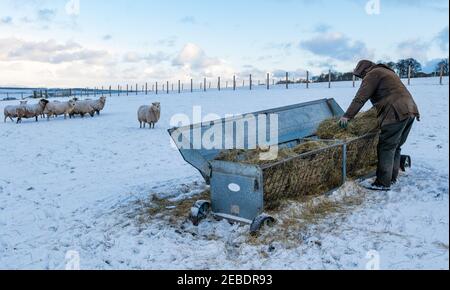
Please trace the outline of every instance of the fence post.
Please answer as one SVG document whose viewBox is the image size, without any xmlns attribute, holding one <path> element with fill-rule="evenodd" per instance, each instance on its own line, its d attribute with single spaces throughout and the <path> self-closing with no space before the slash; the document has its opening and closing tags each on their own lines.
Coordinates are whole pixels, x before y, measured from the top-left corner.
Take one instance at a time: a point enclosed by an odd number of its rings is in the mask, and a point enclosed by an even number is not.
<svg viewBox="0 0 450 290">
<path fill-rule="evenodd" d="M 409 65 L 408 68 L 408 87 L 411 83 L 411 65 Z"/>
<path fill-rule="evenodd" d="M 267 90 L 271 89 L 270 88 L 270 76 L 268 72 L 267 74 Z"/>
<path fill-rule="evenodd" d="M 306 74 L 306 88 L 309 89 L 309 71 L 307 71 Z"/>
<path fill-rule="evenodd" d="M 356 79 L 355 75 L 352 75 L 352 80 L 353 86 L 352 84 L 353 88 L 355 87 L 355 83 Z"/>
<path fill-rule="evenodd" d="M 233 89 L 235 92 L 236 88 L 236 77 L 237 76 L 233 75 Z"/>
<path fill-rule="evenodd" d="M 444 65 L 441 65 L 440 70 L 440 85 L 443 85 L 443 77 Z"/>
<path fill-rule="evenodd" d="M 221 79 L 222 78 L 218 77 L 218 91 L 222 90 L 221 89 Z"/>
<path fill-rule="evenodd" d="M 331 69 L 329 70 L 328 79 L 328 88 L 331 88 Z"/>
<path fill-rule="evenodd" d="M 148 84 L 146 81 L 145 86 L 145 95 L 148 95 Z"/>
<path fill-rule="evenodd" d="M 252 90 L 252 76 L 250 73 L 249 80 L 249 89 Z"/>
<path fill-rule="evenodd" d="M 203 88 L 206 93 L 206 78 L 204 78 L 204 81 Z"/>
<path fill-rule="evenodd" d="M 155 85 L 155 92 L 157 96 L 158 94 L 158 82 L 156 82 Z"/>
<path fill-rule="evenodd" d="M 169 94 L 169 81 L 167 81 L 166 84 L 167 85 L 166 88 L 166 93 Z"/>
<path fill-rule="evenodd" d="M 289 74 L 290 73 L 286 72 L 286 89 L 289 89 Z"/>
<path fill-rule="evenodd" d="M 192 94 L 193 91 L 193 80 L 191 77 L 190 86 L 190 90 Z"/>
<path fill-rule="evenodd" d="M 180 95 L 181 91 L 181 82 L 182 81 L 178 80 L 178 92 Z"/>
</svg>

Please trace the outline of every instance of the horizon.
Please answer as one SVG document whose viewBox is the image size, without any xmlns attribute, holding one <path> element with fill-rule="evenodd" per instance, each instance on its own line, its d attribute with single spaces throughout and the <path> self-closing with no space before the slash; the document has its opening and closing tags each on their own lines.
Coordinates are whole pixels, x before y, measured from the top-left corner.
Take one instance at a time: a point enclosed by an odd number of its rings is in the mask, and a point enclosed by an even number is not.
<svg viewBox="0 0 450 290">
<path fill-rule="evenodd" d="M 125 0 L 107 1 L 50 0 L 16 1 L 9 0 L 0 2 L 0 87 L 98 87 L 114 84 L 139 83 L 166 80 L 179 80 L 222 77 L 229 80 L 235 73 L 240 78 L 251 73 L 263 80 L 266 72 L 277 78 L 287 70 L 294 77 L 301 77 L 307 69 L 317 75 L 330 69 L 343 72 L 351 71 L 359 59 L 391 61 L 407 58 L 414 58 L 420 61 L 427 73 L 437 61 L 448 57 L 448 14 L 449 10 L 448 1 L 436 0 L 427 1 L 385 0 L 345 0 L 337 2 L 319 1 L 266 0 L 262 1 L 250 0 L 243 3 L 235 0 L 223 2 L 202 0 L 194 1 L 134 1 L 128 4 Z M 403 25 L 398 25 L 400 18 Z"/>
</svg>

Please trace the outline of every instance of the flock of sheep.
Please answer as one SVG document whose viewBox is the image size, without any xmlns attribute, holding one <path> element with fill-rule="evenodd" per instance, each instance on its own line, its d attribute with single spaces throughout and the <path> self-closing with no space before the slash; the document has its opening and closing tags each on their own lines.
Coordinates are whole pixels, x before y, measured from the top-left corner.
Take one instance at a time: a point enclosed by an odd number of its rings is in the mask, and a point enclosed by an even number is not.
<svg viewBox="0 0 450 290">
<path fill-rule="evenodd" d="M 79 100 L 75 98 L 66 102 L 55 101 L 51 102 L 45 99 L 41 99 L 37 104 L 28 104 L 28 101 L 21 101 L 19 105 L 5 107 L 4 112 L 4 123 L 9 118 L 13 123 L 15 118 L 17 119 L 17 123 L 21 123 L 23 119 L 35 118 L 37 123 L 39 117 L 47 117 L 48 121 L 52 117 L 57 117 L 63 114 L 65 119 L 69 116 L 71 118 L 77 115 L 84 117 L 87 113 L 93 118 L 96 112 L 99 115 L 104 108 L 106 103 L 106 97 L 102 97 L 97 100 Z"/>
<path fill-rule="evenodd" d="M 106 102 L 106 97 L 103 96 L 97 100 L 79 100 L 75 98 L 65 102 L 55 101 L 51 102 L 45 99 L 41 99 L 37 104 L 28 104 L 28 101 L 20 101 L 20 105 L 8 106 L 4 108 L 4 123 L 9 118 L 13 123 L 15 118 L 17 123 L 21 123 L 23 119 L 28 119 L 35 118 L 36 122 L 38 122 L 39 117 L 47 117 L 47 121 L 52 117 L 57 117 L 63 115 L 66 120 L 68 115 L 71 118 L 79 114 L 82 118 L 87 114 L 94 118 L 94 114 L 100 115 L 100 112 L 104 109 Z M 155 124 L 160 120 L 161 107 L 160 103 L 154 103 L 150 106 L 141 106 L 138 110 L 138 120 L 140 124 L 140 128 L 145 128 L 148 123 L 151 129 L 155 128 Z"/>
</svg>

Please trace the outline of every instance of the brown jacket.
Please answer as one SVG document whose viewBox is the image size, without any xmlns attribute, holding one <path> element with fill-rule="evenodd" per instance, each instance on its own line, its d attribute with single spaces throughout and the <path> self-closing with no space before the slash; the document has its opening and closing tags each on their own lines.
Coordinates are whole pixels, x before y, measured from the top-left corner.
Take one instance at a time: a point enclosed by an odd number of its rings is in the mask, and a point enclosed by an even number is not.
<svg viewBox="0 0 450 290">
<path fill-rule="evenodd" d="M 363 78 L 361 86 L 355 98 L 344 116 L 352 120 L 362 108 L 369 99 L 378 111 L 378 117 L 379 125 L 383 126 L 399 122 L 411 117 L 415 117 L 420 118 L 420 114 L 417 106 L 413 98 L 401 80 L 392 69 L 384 65 L 377 65 L 369 61 L 361 61 L 355 70 L 354 74 L 359 77 Z"/>
</svg>

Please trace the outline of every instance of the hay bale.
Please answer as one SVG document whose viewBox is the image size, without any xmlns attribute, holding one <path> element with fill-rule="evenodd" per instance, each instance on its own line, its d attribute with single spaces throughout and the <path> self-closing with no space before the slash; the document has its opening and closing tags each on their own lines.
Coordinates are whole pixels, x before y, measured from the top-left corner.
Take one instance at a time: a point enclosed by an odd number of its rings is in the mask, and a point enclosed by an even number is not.
<svg viewBox="0 0 450 290">
<path fill-rule="evenodd" d="M 354 120 L 350 121 L 347 129 L 344 129 L 339 126 L 339 118 L 331 118 L 324 121 L 319 125 L 316 135 L 321 139 L 328 140 L 347 140 L 363 136 L 367 134 L 372 133 L 377 131 L 379 127 L 377 110 L 374 108 L 366 112 L 362 112 L 357 115 Z"/>
</svg>

